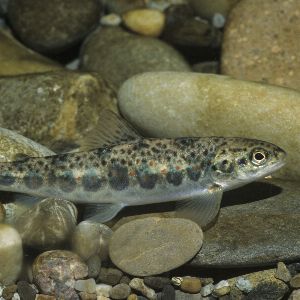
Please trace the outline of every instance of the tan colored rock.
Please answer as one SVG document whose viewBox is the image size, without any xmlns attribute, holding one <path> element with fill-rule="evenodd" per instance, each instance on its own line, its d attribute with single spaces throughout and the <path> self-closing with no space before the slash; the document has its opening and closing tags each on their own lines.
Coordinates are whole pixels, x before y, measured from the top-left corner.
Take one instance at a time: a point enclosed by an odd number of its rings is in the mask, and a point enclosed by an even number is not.
<svg viewBox="0 0 300 300">
<path fill-rule="evenodd" d="M 30 73 L 38 73 L 62 69 L 62 67 L 57 63 L 27 48 L 20 43 L 16 40 L 5 30 L 0 30 L 0 76 L 14 75 Z"/>
<path fill-rule="evenodd" d="M 119 106 L 122 113 L 131 123 L 148 136 L 159 137 L 204 136 L 237 136 L 265 140 L 273 143 L 283 148 L 288 154 L 287 165 L 273 175 L 287 179 L 300 179 L 300 171 L 298 167 L 300 163 L 300 141 L 298 137 L 300 130 L 300 93 L 294 90 L 268 85 L 252 82 L 238 80 L 225 76 L 195 73 L 153 72 L 138 75 L 126 81 L 119 91 Z"/>
<path fill-rule="evenodd" d="M 239 79 L 258 81 L 292 88 L 300 90 L 300 56 L 299 58 L 300 46 L 299 40 L 300 32 L 300 8 L 298 0 L 284 0 L 279 2 L 271 0 L 262 1 L 258 0 L 243 0 L 231 11 L 225 31 L 223 45 L 221 63 L 221 73 L 229 75 Z"/>
<path fill-rule="evenodd" d="M 161 11 L 152 9 L 139 9 L 133 10 L 127 12 L 123 15 L 123 19 L 125 26 L 134 32 L 147 36 L 154 37 L 159 37 L 162 32 L 164 28 L 165 22 L 165 15 Z"/>
<path fill-rule="evenodd" d="M 93 129 L 99 120 L 99 114 L 103 108 L 109 108 L 116 111 L 116 100 L 115 93 L 111 86 L 97 74 L 93 73 L 81 73 L 66 71 L 38 74 L 29 74 L 20 76 L 0 78 L 0 91 L 1 95 L 0 104 L 0 126 L 14 130 L 38 142 L 55 149 L 64 148 L 62 145 L 74 145 L 88 132 Z"/>
<path fill-rule="evenodd" d="M 23 255 L 22 244 L 21 238 L 19 234 L 15 229 L 8 225 L 4 224 L 0 224 L 0 267 L 1 265 L 0 272 L 0 284 L 4 285 L 8 285 L 12 284 L 16 281 L 21 270 L 22 264 Z"/>
</svg>

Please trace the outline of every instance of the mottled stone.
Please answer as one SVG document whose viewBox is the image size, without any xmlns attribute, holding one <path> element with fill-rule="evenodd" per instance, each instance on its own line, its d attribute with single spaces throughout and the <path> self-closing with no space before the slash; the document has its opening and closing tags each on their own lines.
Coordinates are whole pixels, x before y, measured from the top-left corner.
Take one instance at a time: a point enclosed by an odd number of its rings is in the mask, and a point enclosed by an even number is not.
<svg viewBox="0 0 300 300">
<path fill-rule="evenodd" d="M 285 282 L 289 282 L 291 280 L 291 276 L 290 272 L 287 267 L 283 262 L 279 262 L 277 265 L 276 273 L 275 276 L 276 278 L 281 280 Z"/>
<path fill-rule="evenodd" d="M 130 294 L 127 299 L 128 300 L 138 300 L 138 296 L 135 294 Z"/>
<path fill-rule="evenodd" d="M 193 294 L 185 293 L 179 290 L 176 290 L 175 293 L 175 300 L 209 300 L 207 299 L 202 297 L 201 294 L 197 293 L 199 294 Z M 174 298 L 172 299 L 174 300 Z"/>
<path fill-rule="evenodd" d="M 175 290 L 173 286 L 171 285 L 167 285 L 162 289 L 161 296 L 161 300 L 171 300 L 175 299 Z"/>
<path fill-rule="evenodd" d="M 271 0 L 259 1 L 261 0 L 243 0 L 232 10 L 226 26 L 222 48 L 221 67 L 221 73 L 232 76 L 239 79 L 263 82 L 292 88 L 300 90 L 300 59 L 298 54 L 300 49 L 298 40 L 300 33 L 299 3 L 298 0 L 283 0 L 278 2 Z"/>
<path fill-rule="evenodd" d="M 101 261 L 98 255 L 92 255 L 94 256 L 89 257 L 86 263 L 88 267 L 88 272 L 89 272 L 88 276 L 91 278 L 95 278 L 99 275 L 101 266 Z"/>
<path fill-rule="evenodd" d="M 70 235 L 75 228 L 77 220 L 77 210 L 75 206 L 72 202 L 64 200 L 47 198 L 39 202 L 19 216 L 13 224 L 21 235 L 23 243 L 27 246 L 40 249 L 52 249 L 60 246 L 69 240 Z"/>
<path fill-rule="evenodd" d="M 114 90 L 97 74 L 81 73 L 63 71 L 59 72 L 52 72 L 40 74 L 31 74 L 12 77 L 4 77 L 0 78 L 0 92 L 2 96 L 0 100 L 1 111 L 0 120 L 1 126 L 10 129 L 15 130 L 28 137 L 45 145 L 54 148 L 64 145 L 74 145 L 97 125 L 99 121 L 99 113 L 105 108 L 109 108 L 116 111 L 116 99 Z"/>
<path fill-rule="evenodd" d="M 134 126 L 147 136 L 158 137 L 203 136 L 238 136 L 269 141 L 281 147 L 288 153 L 287 165 L 274 175 L 286 179 L 296 180 L 300 178 L 300 169 L 296 166 L 300 165 L 300 154 L 297 150 L 300 146 L 300 141 L 297 137 L 300 130 L 300 119 L 296 117 L 300 112 L 300 92 L 293 90 L 259 83 L 238 80 L 225 76 L 211 74 L 164 72 L 150 72 L 133 76 L 123 84 L 119 91 L 119 106 L 122 113 Z M 273 117 L 276 111 L 276 118 Z"/>
<path fill-rule="evenodd" d="M 299 300 L 300 298 L 300 289 L 296 290 L 294 290 L 289 297 L 288 300 Z"/>
<path fill-rule="evenodd" d="M 112 286 L 111 285 L 100 283 L 102 284 L 97 284 L 96 287 L 96 292 L 97 296 L 100 296 L 109 297 L 111 289 L 112 289 Z"/>
<path fill-rule="evenodd" d="M 131 280 L 128 276 L 124 275 L 123 275 L 120 280 L 120 283 L 124 283 L 129 285 L 129 283 Z"/>
<path fill-rule="evenodd" d="M 206 297 L 210 295 L 211 294 L 212 294 L 214 287 L 215 286 L 211 283 L 206 285 L 201 289 L 201 295 L 204 297 Z"/>
<path fill-rule="evenodd" d="M 72 247 L 73 251 L 85 260 L 94 255 L 98 255 L 102 261 L 107 260 L 108 256 L 108 244 L 112 234 L 112 230 L 104 224 L 88 222 L 82 221 L 84 222 L 79 223 L 76 228 L 72 235 L 71 242 Z"/>
<path fill-rule="evenodd" d="M 296 288 L 300 288 L 300 274 L 296 274 L 298 275 L 293 276 L 290 281 L 290 283 L 291 287 Z"/>
<path fill-rule="evenodd" d="M 250 293 L 253 288 L 252 284 L 251 283 L 248 279 L 246 279 L 243 277 L 239 277 L 238 279 L 237 277 L 236 283 L 236 287 L 241 291 L 245 293 Z"/>
<path fill-rule="evenodd" d="M 23 256 L 22 244 L 21 237 L 15 229 L 8 225 L 4 224 L 0 224 L 0 267 L 1 265 L 0 272 L 0 284 L 7 285 L 13 284 L 16 280 L 21 271 Z"/>
<path fill-rule="evenodd" d="M 238 298 L 236 299 L 253 299 L 257 300 L 274 299 L 282 299 L 286 294 L 289 290 L 287 285 L 283 282 L 275 278 L 275 274 L 276 270 L 271 268 L 270 270 L 262 271 L 243 275 L 244 279 L 249 281 L 252 286 L 251 290 L 246 297 Z M 236 285 L 240 277 L 236 277 L 228 280 L 231 290 L 231 295 L 236 294 L 236 290 L 238 290 L 238 287 Z"/>
<path fill-rule="evenodd" d="M 17 284 L 17 290 L 19 294 L 21 299 L 24 300 L 35 300 L 36 294 L 38 293 L 37 288 L 25 281 L 19 281 Z"/>
<path fill-rule="evenodd" d="M 86 40 L 81 50 L 81 70 L 96 71 L 105 79 L 112 83 L 117 89 L 127 79 L 138 73 L 152 71 L 189 71 L 190 67 L 181 55 L 173 48 L 164 42 L 154 38 L 139 36 L 125 31 L 119 28 L 110 27 L 100 28 L 93 32 Z"/>
<path fill-rule="evenodd" d="M 83 2 L 79 0 L 64 0 L 63 2 L 59 0 L 54 0 L 50 2 L 41 2 L 33 0 L 10 0 L 8 7 L 8 17 L 11 25 L 19 37 L 25 44 L 34 49 L 41 52 L 58 52 L 66 49 L 81 41 L 97 24 L 99 20 L 101 12 L 100 2 L 96 0 L 87 0 Z"/>
<path fill-rule="evenodd" d="M 25 47 L 16 40 L 13 37 L 8 31 L 4 30 L 0 30 L 0 76 L 14 75 L 30 73 L 37 73 L 50 71 L 54 70 L 58 70 L 62 68 L 60 65 L 55 62 L 32 51 Z"/>
<path fill-rule="evenodd" d="M 116 285 L 111 289 L 110 293 L 110 297 L 113 299 L 119 300 L 122 299 L 126 299 L 130 294 L 131 290 L 128 284 L 121 283 Z"/>
<path fill-rule="evenodd" d="M 11 299 L 13 297 L 17 290 L 17 285 L 13 284 L 11 285 L 5 286 L 3 289 L 2 294 L 1 296 L 5 299 Z"/>
<path fill-rule="evenodd" d="M 162 277 L 156 276 L 158 277 L 145 277 L 144 279 L 144 283 L 151 288 L 155 290 L 162 290 L 164 286 L 168 285 L 172 282 L 171 281 L 168 277 Z"/>
<path fill-rule="evenodd" d="M 113 268 L 101 268 L 98 280 L 98 282 L 114 286 L 115 285 L 119 283 L 123 275 L 123 272 L 117 269 Z"/>
<path fill-rule="evenodd" d="M 170 219 L 152 218 L 146 218 L 133 221 L 122 226 L 114 232 L 110 243 L 109 250 L 110 257 L 115 265 L 127 273 L 137 276 L 148 276 L 162 273 L 180 266 L 192 258 L 197 252 L 201 248 L 203 235 L 201 230 L 196 223 L 186 219 L 180 219 L 174 218 Z M 190 232 L 187 237 L 186 232 Z M 172 256 L 168 255 L 172 251 Z"/>
<path fill-rule="evenodd" d="M 181 278 L 180 289 L 184 292 L 190 293 L 192 294 L 196 294 L 200 292 L 202 286 L 200 278 L 187 276 Z"/>
<path fill-rule="evenodd" d="M 165 15 L 158 10 L 150 9 L 138 9 L 134 10 L 131 10 L 123 14 L 123 20 L 126 27 L 132 31 L 145 36 L 156 37 L 160 36 L 164 28 L 165 22 Z"/>
<path fill-rule="evenodd" d="M 214 286 L 213 293 L 212 291 L 213 296 L 218 297 L 225 296 L 223 295 L 229 294 L 230 290 L 230 288 L 229 284 L 227 280 L 222 280 Z"/>
<path fill-rule="evenodd" d="M 42 294 L 37 294 L 35 300 L 56 300 L 56 297 Z"/>
<path fill-rule="evenodd" d="M 92 278 L 84 280 L 77 280 L 74 287 L 77 291 L 89 293 L 96 293 L 96 283 L 94 279 Z"/>
<path fill-rule="evenodd" d="M 97 300 L 97 295 L 95 294 L 93 294 L 85 292 L 80 292 L 79 295 L 80 295 L 80 299 L 85 300 Z"/>
<path fill-rule="evenodd" d="M 64 297 L 64 299 L 80 299 L 76 293 L 74 288 L 76 280 L 84 278 L 88 275 L 88 268 L 80 258 L 78 255 L 69 251 L 61 250 L 54 250 L 52 251 L 48 251 L 41 254 L 36 258 L 33 264 L 33 273 L 34 281 L 38 286 L 41 292 L 51 295 L 55 295 L 57 298 Z"/>
<path fill-rule="evenodd" d="M 143 279 L 139 278 L 133 278 L 129 284 L 129 286 L 133 289 L 138 291 L 150 300 L 156 300 L 156 295 L 154 290 L 148 287 L 144 284 Z"/>
</svg>

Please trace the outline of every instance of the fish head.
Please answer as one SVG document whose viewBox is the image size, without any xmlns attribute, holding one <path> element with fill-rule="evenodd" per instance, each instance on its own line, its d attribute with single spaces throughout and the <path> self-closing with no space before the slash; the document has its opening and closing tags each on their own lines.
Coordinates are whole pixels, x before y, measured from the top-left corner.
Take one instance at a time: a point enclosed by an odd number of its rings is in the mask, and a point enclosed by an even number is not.
<svg viewBox="0 0 300 300">
<path fill-rule="evenodd" d="M 271 143 L 258 140 L 242 138 L 228 138 L 221 141 L 219 145 L 216 145 L 214 158 L 212 160 L 210 171 L 214 182 L 222 186 L 226 191 L 251 182 L 257 179 L 265 177 L 279 169 L 285 164 L 286 154 L 284 150 L 277 146 Z"/>
</svg>

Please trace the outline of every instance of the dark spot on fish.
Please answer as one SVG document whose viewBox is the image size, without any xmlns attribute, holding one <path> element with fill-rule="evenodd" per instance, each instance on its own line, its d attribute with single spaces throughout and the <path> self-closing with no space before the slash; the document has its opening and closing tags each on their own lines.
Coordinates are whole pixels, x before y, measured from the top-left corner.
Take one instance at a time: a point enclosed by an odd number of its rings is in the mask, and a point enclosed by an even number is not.
<svg viewBox="0 0 300 300">
<path fill-rule="evenodd" d="M 162 145 L 162 143 L 161 142 L 157 142 L 156 145 L 157 147 L 161 147 Z"/>
<path fill-rule="evenodd" d="M 172 158 L 171 156 L 167 156 L 166 159 L 169 163 L 170 162 Z"/>
<path fill-rule="evenodd" d="M 131 155 L 132 154 L 132 150 L 130 149 L 128 149 L 127 152 L 128 155 Z"/>
<path fill-rule="evenodd" d="M 133 162 L 132 161 L 128 161 L 128 166 L 132 166 L 133 164 Z"/>
<path fill-rule="evenodd" d="M 171 171 L 169 172 L 168 172 L 166 177 L 168 182 L 176 186 L 180 185 L 182 181 L 183 177 L 181 172 Z"/>
<path fill-rule="evenodd" d="M 107 161 L 105 160 L 101 160 L 101 164 L 102 166 L 106 166 L 107 165 Z"/>
<path fill-rule="evenodd" d="M 217 143 L 221 140 L 219 138 L 215 138 L 213 139 L 215 143 Z"/>
<path fill-rule="evenodd" d="M 41 160 L 38 160 L 37 162 L 38 166 L 42 167 L 44 164 L 45 163 Z"/>
<path fill-rule="evenodd" d="M 119 191 L 123 190 L 127 188 L 129 184 L 128 171 L 127 167 L 119 166 L 120 165 L 116 165 L 111 167 L 108 175 L 109 177 L 109 183 L 112 188 Z"/>
<path fill-rule="evenodd" d="M 147 159 L 144 158 L 140 161 L 142 161 L 142 163 L 147 163 Z"/>
<path fill-rule="evenodd" d="M 125 154 L 125 150 L 124 149 L 120 149 L 120 153 L 123 154 Z"/>
<path fill-rule="evenodd" d="M 161 148 L 164 149 L 166 149 L 167 148 L 166 144 L 162 144 Z"/>
<path fill-rule="evenodd" d="M 101 180 L 99 176 L 97 176 L 96 172 L 92 171 L 93 172 L 86 172 L 82 178 L 82 184 L 85 191 L 94 192 L 100 189 L 101 187 Z"/>
<path fill-rule="evenodd" d="M 158 175 L 156 174 L 150 174 L 143 172 L 138 172 L 137 177 L 141 187 L 145 189 L 152 189 L 154 188 L 156 183 L 158 179 Z"/>
<path fill-rule="evenodd" d="M 228 160 L 223 160 L 222 163 L 224 165 L 226 165 L 228 162 Z"/>
<path fill-rule="evenodd" d="M 79 162 L 78 161 L 82 158 L 80 156 L 76 156 L 74 157 L 75 161 Z"/>
<path fill-rule="evenodd" d="M 120 161 L 122 165 L 126 165 L 126 160 L 125 159 L 121 159 L 121 161 Z"/>
<path fill-rule="evenodd" d="M 81 169 L 84 165 L 84 162 L 81 160 L 78 164 Z"/>
<path fill-rule="evenodd" d="M 133 145 L 132 150 L 134 151 L 138 150 L 138 146 L 137 145 Z"/>
<path fill-rule="evenodd" d="M 187 169 L 187 174 L 189 179 L 194 181 L 198 181 L 201 175 L 201 170 L 198 169 L 200 168 L 194 167 L 190 167 L 188 168 Z"/>
<path fill-rule="evenodd" d="M 216 165 L 212 165 L 211 169 L 214 171 L 216 171 L 218 169 Z"/>
<path fill-rule="evenodd" d="M 159 153 L 159 151 L 156 147 L 152 147 L 151 150 L 153 153 Z"/>
<path fill-rule="evenodd" d="M 68 154 L 62 154 L 57 156 L 57 160 L 61 162 L 64 162 L 68 160 Z"/>
<path fill-rule="evenodd" d="M 138 147 L 141 148 L 149 148 L 150 147 L 149 144 L 146 143 L 142 141 L 141 140 L 138 144 Z"/>
<path fill-rule="evenodd" d="M 49 165 L 46 164 L 44 167 L 44 170 L 47 171 L 49 170 Z"/>
<path fill-rule="evenodd" d="M 223 162 L 225 161 L 221 162 L 219 166 L 219 170 L 223 173 L 229 174 L 233 172 L 234 168 L 234 167 L 233 163 L 231 163 L 227 161 L 226 161 L 225 165 Z"/>
<path fill-rule="evenodd" d="M 76 182 L 72 171 L 65 171 L 63 175 L 59 176 L 58 180 L 59 184 L 61 190 L 65 192 L 73 192 L 76 187 Z"/>
<path fill-rule="evenodd" d="M 242 165 L 246 165 L 247 160 L 245 159 L 247 158 L 242 158 L 237 161 L 239 163 L 237 164 L 241 166 Z"/>
<path fill-rule="evenodd" d="M 99 168 L 100 165 L 98 161 L 96 161 L 93 163 L 93 167 L 98 168 Z"/>
<path fill-rule="evenodd" d="M 36 189 L 40 188 L 43 183 L 43 177 L 38 174 L 35 172 L 28 172 L 24 177 L 23 179 L 26 186 L 27 187 L 30 189 Z"/>
<path fill-rule="evenodd" d="M 206 156 L 208 155 L 208 149 L 206 149 L 203 151 L 203 155 Z"/>
<path fill-rule="evenodd" d="M 221 152 L 221 156 L 222 155 L 226 154 L 226 150 L 224 148 Z"/>
<path fill-rule="evenodd" d="M 74 163 L 70 163 L 69 166 L 70 169 L 74 169 L 75 168 L 75 164 Z"/>
<path fill-rule="evenodd" d="M 115 160 L 117 159 L 113 158 L 109 161 L 113 164 L 117 161 Z"/>
<path fill-rule="evenodd" d="M 7 172 L 8 173 L 1 174 L 0 177 L 0 185 L 7 186 L 8 186 L 12 185 L 15 181 L 16 180 L 14 176 L 11 174 Z"/>
<path fill-rule="evenodd" d="M 145 156 L 145 151 L 142 150 L 140 154 L 141 156 Z"/>
<path fill-rule="evenodd" d="M 227 144 L 227 142 L 225 141 L 220 144 L 221 148 L 222 146 L 226 146 Z"/>
</svg>

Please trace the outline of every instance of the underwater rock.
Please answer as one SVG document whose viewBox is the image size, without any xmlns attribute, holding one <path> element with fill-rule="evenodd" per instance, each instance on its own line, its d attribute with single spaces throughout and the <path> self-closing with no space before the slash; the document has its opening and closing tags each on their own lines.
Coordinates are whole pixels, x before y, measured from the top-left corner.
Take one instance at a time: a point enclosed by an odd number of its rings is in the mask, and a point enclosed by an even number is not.
<svg viewBox="0 0 300 300">
<path fill-rule="evenodd" d="M 134 32 L 145 36 L 156 37 L 160 36 L 164 28 L 165 22 L 165 15 L 161 12 L 157 10 L 149 9 L 138 9 L 134 10 L 131 10 L 122 15 L 125 26 L 129 29 Z"/>
<path fill-rule="evenodd" d="M 0 283 L 4 285 L 9 285 L 14 283 L 18 277 L 21 271 L 23 257 L 22 242 L 21 238 L 19 234 L 15 229 L 8 225 L 4 224 L 0 224 L 0 267 L 1 265 L 0 272 Z"/>
<path fill-rule="evenodd" d="M 74 286 L 77 291 L 79 291 L 89 293 L 96 293 L 96 283 L 94 279 L 92 278 L 84 280 L 78 280 L 75 282 L 75 286 Z"/>
<path fill-rule="evenodd" d="M 104 2 L 108 11 L 112 13 L 121 14 L 122 14 L 128 11 L 145 7 L 145 1 L 143 0 L 105 0 Z"/>
<path fill-rule="evenodd" d="M 107 284 L 104 284 L 100 283 L 102 284 L 97 284 L 96 287 L 96 292 L 97 296 L 100 296 L 109 297 L 110 292 L 112 288 L 112 286 Z"/>
<path fill-rule="evenodd" d="M 101 265 L 101 261 L 98 255 L 95 254 L 95 255 L 90 256 L 86 262 L 86 263 L 88 267 L 88 275 L 90 278 L 94 278 L 98 277 L 99 273 L 100 273 Z"/>
<path fill-rule="evenodd" d="M 62 69 L 62 67 L 57 63 L 47 58 L 40 55 L 25 47 L 16 40 L 14 38 L 8 31 L 4 30 L 0 30 L 0 76 L 16 75 L 20 74 L 33 73 L 38 73 Z"/>
<path fill-rule="evenodd" d="M 215 285 L 213 290 L 212 293 L 213 296 L 218 297 L 218 298 L 223 296 L 229 294 L 231 289 L 230 288 L 229 282 L 226 280 L 222 280 Z"/>
<path fill-rule="evenodd" d="M 53 249 L 58 248 L 68 241 L 71 234 L 75 228 L 77 220 L 77 208 L 72 202 L 60 199 L 47 198 L 37 203 L 31 208 L 18 217 L 14 225 L 20 234 L 24 245 L 39 249 Z"/>
<path fill-rule="evenodd" d="M 291 279 L 291 275 L 289 270 L 286 265 L 283 262 L 279 262 L 277 265 L 277 269 L 275 275 L 276 278 L 281 280 L 285 282 L 289 282 Z"/>
<path fill-rule="evenodd" d="M 283 148 L 288 154 L 286 165 L 273 176 L 295 180 L 300 179 L 300 154 L 298 150 L 300 146 L 298 135 L 300 131 L 300 92 L 293 90 L 254 82 L 237 80 L 226 76 L 210 74 L 170 72 L 150 72 L 133 76 L 123 84 L 119 91 L 119 106 L 122 113 L 131 123 L 147 136 L 158 137 L 207 136 L 238 136 L 250 138 L 255 138 L 271 142 Z"/>
<path fill-rule="evenodd" d="M 88 222 L 82 221 L 84 222 L 79 223 L 74 231 L 72 235 L 71 241 L 73 251 L 79 255 L 85 262 L 89 258 L 94 255 L 98 255 L 102 261 L 107 260 L 108 256 L 108 244 L 110 239 L 112 235 L 112 230 L 104 224 Z"/>
<path fill-rule="evenodd" d="M 118 269 L 114 268 L 101 268 L 98 280 L 98 282 L 113 286 L 118 284 L 120 281 L 123 275 L 123 272 Z"/>
<path fill-rule="evenodd" d="M 27 45 L 36 51 L 48 53 L 61 51 L 81 41 L 97 24 L 99 20 L 101 12 L 101 6 L 99 1 L 95 0 L 87 0 L 83 2 L 80 0 L 53 0 L 50 2 L 41 2 L 33 0 L 10 0 L 8 7 L 8 16 L 11 26 L 22 41 Z"/>
<path fill-rule="evenodd" d="M 273 265 L 280 261 L 300 261 L 300 245 L 295 244 L 300 231 L 300 225 L 299 221 L 300 211 L 299 201 L 300 189 L 298 182 L 292 182 L 276 180 L 267 180 L 260 182 L 254 183 L 239 189 L 225 193 L 222 201 L 222 205 L 231 204 L 231 206 L 221 208 L 219 216 L 214 226 L 209 229 L 205 232 L 205 237 L 202 249 L 191 262 L 191 266 L 198 267 L 220 268 L 260 266 Z"/>
<path fill-rule="evenodd" d="M 171 284 L 171 280 L 167 277 L 161 277 L 159 276 L 153 277 L 149 276 L 151 277 L 145 277 L 144 279 L 144 283 L 149 287 L 155 290 L 162 290 L 164 286 Z"/>
<path fill-rule="evenodd" d="M 196 277 L 186 276 L 184 277 L 175 277 L 175 278 L 179 279 L 180 285 L 179 285 L 181 290 L 184 292 L 190 293 L 192 294 L 196 294 L 200 292 L 202 286 L 201 281 L 200 279 Z"/>
<path fill-rule="evenodd" d="M 125 299 L 129 296 L 131 292 L 131 287 L 130 289 L 129 285 L 122 283 L 116 285 L 111 289 L 110 293 L 110 297 L 113 299 L 119 300 L 121 299 Z"/>
<path fill-rule="evenodd" d="M 143 295 L 150 300 L 156 300 L 156 296 L 155 291 L 148 287 L 144 284 L 143 279 L 139 278 L 134 278 L 130 281 L 129 285 L 131 288 L 138 291 Z"/>
<path fill-rule="evenodd" d="M 234 7 L 230 14 L 224 34 L 224 40 L 222 45 L 221 68 L 221 73 L 232 76 L 239 79 L 256 81 L 283 86 L 300 90 L 300 76 L 299 37 L 300 33 L 299 0 L 283 0 L 278 2 L 271 0 L 259 1 L 261 0 L 244 0 Z"/>
<path fill-rule="evenodd" d="M 170 300 L 175 299 L 175 290 L 173 286 L 171 285 L 167 285 L 162 289 L 161 296 L 161 300 Z"/>
<path fill-rule="evenodd" d="M 292 288 L 296 288 L 299 289 L 300 287 L 300 274 L 296 274 L 298 275 L 293 276 L 290 281 L 290 284 Z"/>
<path fill-rule="evenodd" d="M 149 8 L 156 9 L 161 11 L 165 11 L 169 6 L 174 5 L 178 5 L 187 4 L 188 2 L 188 0 L 147 0 L 146 2 L 146 6 Z"/>
<path fill-rule="evenodd" d="M 111 259 L 116 266 L 125 272 L 137 276 L 149 276 L 166 272 L 182 265 L 193 257 L 201 248 L 203 237 L 202 231 L 197 224 L 189 220 L 176 218 L 165 219 L 152 217 L 154 218 L 148 218 L 136 220 L 125 224 L 115 231 L 110 242 L 109 249 L 109 254 Z M 172 251 L 172 255 L 168 254 Z"/>
<path fill-rule="evenodd" d="M 25 281 L 19 281 L 17 284 L 17 290 L 19 294 L 21 299 L 24 300 L 34 300 L 38 292 L 37 288 L 33 285 L 32 285 Z"/>
<path fill-rule="evenodd" d="M 0 104 L 0 123 L 1 127 L 12 129 L 44 145 L 54 148 L 61 144 L 74 145 L 81 138 L 94 128 L 99 120 L 99 113 L 104 108 L 109 108 L 117 112 L 115 92 L 108 83 L 106 83 L 98 74 L 84 73 L 80 73 L 68 71 L 59 71 L 40 74 L 30 74 L 11 77 L 6 77 L 0 78 L 0 91 L 1 95 Z"/>
<path fill-rule="evenodd" d="M 138 73 L 152 71 L 190 71 L 189 65 L 179 53 L 169 45 L 160 40 L 154 38 L 139 36 L 125 31 L 119 28 L 111 27 L 99 28 L 92 33 L 86 40 L 83 45 L 81 51 L 81 69 L 87 71 L 96 71 L 105 79 L 112 83 L 117 89 L 127 79 Z"/>
<path fill-rule="evenodd" d="M 210 295 L 211 294 L 212 294 L 214 287 L 215 286 L 211 283 L 210 283 L 206 285 L 201 289 L 201 296 L 206 297 Z"/>
<path fill-rule="evenodd" d="M 121 24 L 122 20 L 120 16 L 116 14 L 112 13 L 111 14 L 105 15 L 101 17 L 100 21 L 101 25 L 108 26 L 119 26 Z"/>
<path fill-rule="evenodd" d="M 53 251 L 48 251 L 41 254 L 36 258 L 33 264 L 33 275 L 34 281 L 37 285 L 42 293 L 55 296 L 58 298 L 70 299 L 74 300 L 79 298 L 74 289 L 75 283 L 76 280 L 85 278 L 88 274 L 88 268 L 78 255 L 69 251 L 63 250 L 51 250 Z"/>
</svg>

